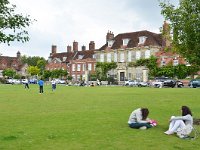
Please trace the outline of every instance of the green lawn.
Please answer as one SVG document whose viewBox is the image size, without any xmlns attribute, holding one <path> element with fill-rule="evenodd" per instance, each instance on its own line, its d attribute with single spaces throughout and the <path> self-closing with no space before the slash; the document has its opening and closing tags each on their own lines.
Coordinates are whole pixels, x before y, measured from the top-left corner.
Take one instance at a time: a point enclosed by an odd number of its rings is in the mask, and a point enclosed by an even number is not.
<svg viewBox="0 0 200 150">
<path fill-rule="evenodd" d="M 168 120 L 171 115 L 180 115 L 180 106 L 187 105 L 192 109 L 194 118 L 200 118 L 200 99 L 199 95 L 200 89 L 180 88 L 141 88 L 119 87 L 70 87 L 58 85 L 56 92 L 52 92 L 50 86 L 44 86 L 44 94 L 38 94 L 38 85 L 30 85 L 30 90 L 25 90 L 23 85 L 0 85 L 0 150 L 134 150 L 181 150 L 190 150 L 199 149 L 200 138 L 193 140 L 186 140 L 180 139 L 175 136 L 168 136 L 163 133 L 168 128 Z M 127 124 L 128 117 L 133 110 L 139 107 L 148 107 L 150 111 L 149 117 L 158 120 L 158 126 L 148 130 L 144 130 L 130 129 Z M 196 128 L 200 131 L 200 126 Z"/>
</svg>

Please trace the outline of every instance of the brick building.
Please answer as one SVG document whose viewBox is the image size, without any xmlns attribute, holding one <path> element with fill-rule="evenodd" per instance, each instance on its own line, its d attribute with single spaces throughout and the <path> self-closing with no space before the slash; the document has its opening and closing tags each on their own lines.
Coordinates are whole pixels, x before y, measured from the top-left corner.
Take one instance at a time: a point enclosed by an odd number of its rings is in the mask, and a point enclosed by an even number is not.
<svg viewBox="0 0 200 150">
<path fill-rule="evenodd" d="M 66 52 L 58 53 L 57 50 L 57 46 L 55 45 L 52 46 L 52 49 L 50 55 L 48 59 L 48 64 L 46 65 L 46 69 L 49 70 L 62 69 L 68 71 L 69 75 L 72 76 L 74 81 L 85 80 L 88 76 L 90 73 L 94 73 L 95 72 L 95 68 L 96 60 L 94 59 L 94 55 L 95 45 L 94 41 L 90 41 L 89 46 L 89 50 L 86 50 L 86 46 L 82 46 L 81 50 L 78 50 L 78 42 L 74 41 L 73 43 L 73 47 L 72 47 L 68 45 L 67 48 Z"/>
</svg>

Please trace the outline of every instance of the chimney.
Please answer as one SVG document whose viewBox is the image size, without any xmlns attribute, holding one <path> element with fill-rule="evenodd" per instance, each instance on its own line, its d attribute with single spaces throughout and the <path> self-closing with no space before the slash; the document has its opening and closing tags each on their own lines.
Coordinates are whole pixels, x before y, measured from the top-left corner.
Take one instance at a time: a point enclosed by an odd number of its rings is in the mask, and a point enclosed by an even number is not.
<svg viewBox="0 0 200 150">
<path fill-rule="evenodd" d="M 83 45 L 82 47 L 82 51 L 85 51 L 86 50 L 86 46 Z"/>
<path fill-rule="evenodd" d="M 57 46 L 56 45 L 52 45 L 52 54 L 58 53 L 57 52 Z"/>
<path fill-rule="evenodd" d="M 73 44 L 73 51 L 75 51 L 73 52 L 78 51 L 78 42 L 74 41 Z"/>
<path fill-rule="evenodd" d="M 71 46 L 68 45 L 67 48 L 67 52 L 70 53 L 71 51 Z"/>
<path fill-rule="evenodd" d="M 164 20 L 163 29 L 163 40 L 162 44 L 165 48 L 165 46 L 168 47 L 170 46 L 170 38 L 171 40 L 170 32 L 170 28 L 169 24 L 165 21 Z"/>
<path fill-rule="evenodd" d="M 90 41 L 89 46 L 89 50 L 94 50 L 95 49 L 95 45 L 94 41 Z"/>
<path fill-rule="evenodd" d="M 110 41 L 108 40 L 113 40 L 114 39 L 114 35 L 113 32 L 109 31 L 108 32 L 106 36 L 106 42 Z"/>
</svg>

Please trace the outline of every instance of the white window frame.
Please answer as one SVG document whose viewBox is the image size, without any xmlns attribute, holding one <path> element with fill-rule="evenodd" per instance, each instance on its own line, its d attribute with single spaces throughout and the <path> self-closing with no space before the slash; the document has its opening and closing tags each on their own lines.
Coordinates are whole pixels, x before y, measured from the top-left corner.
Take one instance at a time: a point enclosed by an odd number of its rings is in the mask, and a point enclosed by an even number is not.
<svg viewBox="0 0 200 150">
<path fill-rule="evenodd" d="M 104 54 L 100 54 L 100 62 L 104 62 Z"/>
<path fill-rule="evenodd" d="M 139 43 L 137 44 L 144 44 L 147 38 L 146 36 L 140 36 L 139 39 Z"/>
<path fill-rule="evenodd" d="M 77 64 L 77 71 L 81 71 L 81 64 Z"/>
<path fill-rule="evenodd" d="M 124 62 L 125 61 L 125 57 L 124 53 L 120 53 L 120 62 Z"/>
<path fill-rule="evenodd" d="M 117 53 L 114 53 L 114 62 L 117 62 L 118 58 L 117 60 L 118 56 Z"/>
<path fill-rule="evenodd" d="M 136 60 L 137 60 L 141 59 L 141 51 L 136 51 Z"/>
<path fill-rule="evenodd" d="M 114 40 L 109 40 L 108 43 L 108 47 L 112 47 L 114 43 Z"/>
<path fill-rule="evenodd" d="M 107 62 L 111 62 L 111 53 L 107 53 Z"/>
<path fill-rule="evenodd" d="M 123 38 L 123 46 L 127 46 L 130 40 L 129 38 L 125 38 L 124 40 Z"/>
<path fill-rule="evenodd" d="M 83 64 L 82 65 L 82 71 L 85 71 L 85 66 L 87 65 Z"/>
<path fill-rule="evenodd" d="M 131 62 L 132 61 L 131 57 L 132 59 L 132 51 L 128 51 L 128 62 Z"/>
<path fill-rule="evenodd" d="M 72 64 L 72 71 L 76 71 L 76 65 L 74 64 Z"/>
<path fill-rule="evenodd" d="M 88 63 L 88 70 L 91 71 L 92 69 L 92 64 L 90 63 Z"/>
<path fill-rule="evenodd" d="M 145 59 L 150 58 L 150 50 L 146 50 L 145 53 L 145 58 L 147 58 Z"/>
</svg>

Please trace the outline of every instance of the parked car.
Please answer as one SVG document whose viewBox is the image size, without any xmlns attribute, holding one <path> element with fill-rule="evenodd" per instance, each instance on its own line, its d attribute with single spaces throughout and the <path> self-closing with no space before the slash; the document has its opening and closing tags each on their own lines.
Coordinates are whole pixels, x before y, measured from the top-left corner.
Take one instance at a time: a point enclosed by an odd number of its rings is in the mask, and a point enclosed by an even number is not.
<svg viewBox="0 0 200 150">
<path fill-rule="evenodd" d="M 134 80 L 127 80 L 129 81 L 125 81 L 125 86 L 137 86 L 138 85 L 138 81 Z"/>
<path fill-rule="evenodd" d="M 145 87 L 149 86 L 149 83 L 147 82 L 138 82 L 138 87 Z"/>
<path fill-rule="evenodd" d="M 57 79 L 55 79 L 57 85 L 58 84 L 65 84 L 67 82 L 65 80 Z"/>
<path fill-rule="evenodd" d="M 21 81 L 18 79 L 7 79 L 6 83 L 9 84 L 21 84 Z"/>
<path fill-rule="evenodd" d="M 200 79 L 193 79 L 189 82 L 188 86 L 192 88 L 195 88 L 200 87 Z"/>
<path fill-rule="evenodd" d="M 157 87 L 170 87 L 174 88 L 176 86 L 177 82 L 176 80 L 166 77 L 157 77 L 156 76 L 155 81 L 152 82 L 152 86 Z"/>
<path fill-rule="evenodd" d="M 37 79 L 30 79 L 29 82 L 31 84 L 37 84 Z"/>
</svg>

